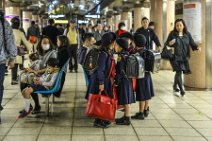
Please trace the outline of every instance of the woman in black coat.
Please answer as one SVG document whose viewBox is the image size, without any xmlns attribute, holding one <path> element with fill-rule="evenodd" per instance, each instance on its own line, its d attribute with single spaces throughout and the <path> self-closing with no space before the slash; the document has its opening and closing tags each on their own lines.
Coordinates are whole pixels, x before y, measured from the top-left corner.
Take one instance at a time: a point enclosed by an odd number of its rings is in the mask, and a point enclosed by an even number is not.
<svg viewBox="0 0 212 141">
<path fill-rule="evenodd" d="M 191 35 L 187 30 L 187 28 L 183 19 L 177 19 L 175 22 L 175 26 L 173 30 L 169 35 L 167 39 L 166 44 L 167 45 L 174 48 L 174 57 L 171 61 L 172 67 L 173 67 L 173 71 L 176 71 L 173 88 L 174 91 L 179 92 L 180 90 L 181 96 L 185 96 L 185 92 L 183 88 L 182 73 L 186 74 L 190 74 L 191 72 L 189 65 L 190 51 L 190 46 L 194 52 L 194 50 L 199 50 L 198 46 L 197 45 L 194 41 Z M 179 87 L 179 89 L 177 88 Z M 177 86 L 178 84 L 178 87 Z"/>
</svg>

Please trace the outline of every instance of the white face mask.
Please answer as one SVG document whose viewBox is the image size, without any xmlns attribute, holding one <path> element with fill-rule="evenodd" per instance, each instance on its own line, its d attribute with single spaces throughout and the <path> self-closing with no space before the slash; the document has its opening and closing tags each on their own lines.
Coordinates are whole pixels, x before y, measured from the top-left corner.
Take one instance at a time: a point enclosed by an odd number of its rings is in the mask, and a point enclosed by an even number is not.
<svg viewBox="0 0 212 141">
<path fill-rule="evenodd" d="M 49 50 L 50 46 L 50 44 L 43 44 L 42 47 L 43 50 L 45 51 Z"/>
<path fill-rule="evenodd" d="M 122 26 L 121 29 L 122 30 L 126 30 L 126 26 Z"/>
</svg>

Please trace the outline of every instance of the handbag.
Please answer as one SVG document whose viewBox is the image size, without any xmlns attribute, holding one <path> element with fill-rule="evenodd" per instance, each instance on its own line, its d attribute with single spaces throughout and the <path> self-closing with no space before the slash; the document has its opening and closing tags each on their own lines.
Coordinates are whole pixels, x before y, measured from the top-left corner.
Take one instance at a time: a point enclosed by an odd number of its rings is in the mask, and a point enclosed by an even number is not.
<svg viewBox="0 0 212 141">
<path fill-rule="evenodd" d="M 104 120 L 110 121 L 114 121 L 115 117 L 115 113 L 117 108 L 117 100 L 113 99 L 108 96 L 108 94 L 104 95 L 100 92 L 97 94 L 90 94 L 88 100 L 88 102 L 86 108 L 86 115 L 90 117 L 93 117 L 98 118 Z"/>
<path fill-rule="evenodd" d="M 26 53 L 25 48 L 21 47 L 16 48 L 18 49 L 18 53 L 16 53 L 20 56 L 24 56 Z"/>
<path fill-rule="evenodd" d="M 168 49 L 167 46 L 165 46 L 162 51 L 161 55 L 162 59 L 169 60 L 171 60 L 173 57 L 174 56 L 173 53 L 172 49 Z"/>
</svg>

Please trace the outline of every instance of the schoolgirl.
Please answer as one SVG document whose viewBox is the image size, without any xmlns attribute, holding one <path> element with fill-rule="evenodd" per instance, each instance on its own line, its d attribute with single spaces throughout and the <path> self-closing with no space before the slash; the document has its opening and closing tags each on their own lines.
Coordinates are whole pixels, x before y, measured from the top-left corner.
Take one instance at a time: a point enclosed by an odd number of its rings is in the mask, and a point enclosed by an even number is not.
<svg viewBox="0 0 212 141">
<path fill-rule="evenodd" d="M 153 85 L 151 76 L 150 72 L 145 71 L 145 77 L 141 79 L 137 79 L 136 84 L 136 101 L 139 101 L 139 112 L 132 116 L 132 119 L 138 119 L 142 120 L 146 117 L 148 117 L 149 113 L 149 101 L 154 95 Z M 140 34 L 135 34 L 134 36 L 134 40 L 136 47 L 136 52 L 144 58 L 145 58 L 145 53 L 146 39 L 144 35 Z"/>
<path fill-rule="evenodd" d="M 126 39 L 120 38 L 121 39 L 117 39 L 116 42 L 115 50 L 119 57 L 118 56 L 118 61 L 116 65 L 116 70 L 115 85 L 117 88 L 118 105 L 124 105 L 125 112 L 123 117 L 120 118 L 115 120 L 116 124 L 119 125 L 130 125 L 130 104 L 135 103 L 135 99 L 133 93 L 132 84 L 132 80 L 127 77 L 126 74 L 126 59 L 128 55 L 127 48 L 128 50 L 128 42 Z"/>
<path fill-rule="evenodd" d="M 112 85 L 112 84 L 109 78 L 108 77 L 108 73 L 110 68 L 111 67 L 107 65 L 110 58 L 109 55 L 109 49 L 113 47 L 110 46 L 114 46 L 116 38 L 116 37 L 115 33 L 111 32 L 110 32 L 103 34 L 102 41 L 101 39 L 102 44 L 100 48 L 100 52 L 96 71 L 93 72 L 90 76 L 90 83 L 89 83 L 87 92 L 86 97 L 88 99 L 90 93 L 94 94 L 98 94 L 101 91 L 106 91 L 108 95 L 112 98 L 113 98 Z M 94 127 L 106 128 L 109 126 L 110 122 L 105 120 L 103 120 L 96 118 L 94 122 Z"/>
</svg>

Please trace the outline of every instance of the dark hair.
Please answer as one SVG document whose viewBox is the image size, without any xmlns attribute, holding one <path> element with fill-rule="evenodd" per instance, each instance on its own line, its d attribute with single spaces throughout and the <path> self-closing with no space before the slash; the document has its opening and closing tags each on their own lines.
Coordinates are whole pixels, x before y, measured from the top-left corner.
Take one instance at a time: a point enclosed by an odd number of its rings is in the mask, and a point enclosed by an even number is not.
<svg viewBox="0 0 212 141">
<path fill-rule="evenodd" d="M 155 26 L 155 23 L 151 21 L 149 24 L 149 26 Z"/>
<path fill-rule="evenodd" d="M 54 67 L 58 66 L 59 62 L 58 59 L 54 58 L 49 58 L 46 64 L 49 66 Z"/>
<path fill-rule="evenodd" d="M 35 25 L 35 21 L 31 21 L 31 25 Z"/>
<path fill-rule="evenodd" d="M 178 33 L 177 29 L 176 28 L 176 23 L 178 22 L 182 22 L 184 26 L 183 33 L 187 33 L 187 27 L 184 20 L 182 19 L 177 19 L 175 22 L 173 31 L 177 33 Z"/>
<path fill-rule="evenodd" d="M 29 58 L 30 60 L 35 61 L 39 59 L 39 55 L 36 53 L 31 53 L 30 55 L 29 53 Z"/>
<path fill-rule="evenodd" d="M 14 29 L 19 29 L 20 27 L 20 23 L 21 23 L 19 18 L 17 17 L 13 17 L 11 20 L 13 30 Z"/>
<path fill-rule="evenodd" d="M 63 47 L 67 47 L 69 44 L 69 42 L 67 36 L 63 35 L 61 35 L 57 37 L 60 41 L 61 43 L 62 48 Z"/>
<path fill-rule="evenodd" d="M 87 38 L 89 40 L 93 37 L 95 36 L 91 33 L 85 33 L 83 37 L 82 36 L 82 41 L 85 42 Z"/>
<path fill-rule="evenodd" d="M 142 21 L 146 20 L 150 20 L 146 17 L 144 17 L 143 16 Z"/>
<path fill-rule="evenodd" d="M 48 22 L 51 26 L 52 25 L 54 24 L 54 19 L 49 19 Z"/>
<path fill-rule="evenodd" d="M 48 36 L 42 36 L 42 37 L 38 44 L 36 48 L 37 49 L 37 53 L 42 56 L 44 56 L 46 52 L 50 51 L 50 50 L 54 49 L 54 46 L 51 40 Z M 45 52 L 43 51 L 42 46 L 43 45 L 41 45 L 44 38 L 48 39 L 50 44 L 50 49 Z"/>
<path fill-rule="evenodd" d="M 122 26 L 125 26 L 125 23 L 124 22 L 120 22 L 118 25 L 118 29 L 121 29 Z"/>
</svg>

